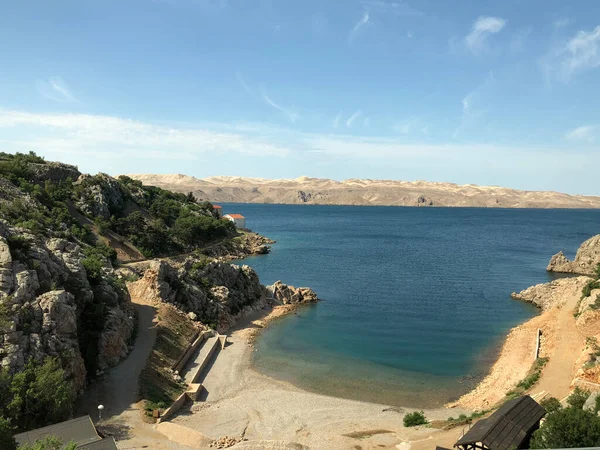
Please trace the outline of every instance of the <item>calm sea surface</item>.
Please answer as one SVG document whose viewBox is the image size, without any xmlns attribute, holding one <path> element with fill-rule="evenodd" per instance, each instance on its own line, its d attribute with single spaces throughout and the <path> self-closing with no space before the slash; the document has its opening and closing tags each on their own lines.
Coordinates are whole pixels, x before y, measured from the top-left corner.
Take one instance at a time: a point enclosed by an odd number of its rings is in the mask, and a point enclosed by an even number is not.
<svg viewBox="0 0 600 450">
<path fill-rule="evenodd" d="M 475 209 L 224 204 L 224 211 L 245 214 L 248 227 L 277 241 L 269 255 L 250 258 L 244 261 L 256 270 L 265 285 L 280 279 L 288 284 L 312 287 L 324 301 L 277 322 L 264 333 L 258 343 L 253 362 L 257 370 L 314 392 L 399 406 L 430 407 L 439 406 L 465 392 L 486 374 L 510 328 L 538 314 L 536 307 L 510 299 L 510 293 L 551 279 L 545 268 L 551 256 L 562 249 L 571 258 L 581 242 L 600 231 L 600 211 Z"/>
</svg>

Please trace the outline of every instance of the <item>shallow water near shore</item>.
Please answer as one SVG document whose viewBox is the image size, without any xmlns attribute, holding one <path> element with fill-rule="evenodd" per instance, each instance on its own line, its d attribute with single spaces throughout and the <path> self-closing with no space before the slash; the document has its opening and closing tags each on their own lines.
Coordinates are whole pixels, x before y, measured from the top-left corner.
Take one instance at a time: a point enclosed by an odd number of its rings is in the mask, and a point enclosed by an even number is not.
<svg viewBox="0 0 600 450">
<path fill-rule="evenodd" d="M 509 293 L 553 279 L 544 269 L 552 255 L 562 249 L 568 257 L 573 257 L 580 243 L 599 231 L 600 211 L 576 210 L 534 210 L 320 206 L 288 205 L 223 204 L 225 212 L 244 214 L 249 228 L 278 241 L 271 254 L 243 260 L 257 271 L 263 283 L 268 284 L 280 279 L 289 284 L 312 287 L 324 301 L 277 321 L 261 335 L 252 361 L 256 370 L 313 392 L 392 405 L 428 408 L 438 407 L 468 391 L 486 374 L 510 328 L 534 316 L 539 311 L 531 305 L 512 300 Z"/>
</svg>

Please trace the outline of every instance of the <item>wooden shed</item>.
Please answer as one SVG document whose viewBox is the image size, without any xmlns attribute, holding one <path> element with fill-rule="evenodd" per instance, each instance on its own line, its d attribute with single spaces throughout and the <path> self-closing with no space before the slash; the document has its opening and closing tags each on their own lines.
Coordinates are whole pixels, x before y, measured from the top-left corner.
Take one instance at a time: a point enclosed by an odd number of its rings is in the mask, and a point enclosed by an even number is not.
<svg viewBox="0 0 600 450">
<path fill-rule="evenodd" d="M 462 437 L 456 443 L 454 447 L 463 450 L 503 450 L 527 448 L 531 435 L 539 426 L 540 421 L 546 413 L 545 409 L 529 396 L 524 396 L 508 401 L 488 418 L 479 421 Z"/>
</svg>

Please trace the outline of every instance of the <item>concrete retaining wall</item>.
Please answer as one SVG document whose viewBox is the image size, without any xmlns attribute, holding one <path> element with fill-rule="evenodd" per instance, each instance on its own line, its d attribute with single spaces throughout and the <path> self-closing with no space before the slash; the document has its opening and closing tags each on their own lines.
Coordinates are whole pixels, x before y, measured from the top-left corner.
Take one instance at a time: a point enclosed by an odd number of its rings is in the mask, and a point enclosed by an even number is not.
<svg viewBox="0 0 600 450">
<path fill-rule="evenodd" d="M 196 383 L 200 375 L 205 368 L 220 344 L 220 340 L 217 338 L 213 343 L 211 348 L 210 348 L 208 353 L 205 356 L 203 360 L 199 365 L 192 379 L 191 383 Z"/>
<path fill-rule="evenodd" d="M 186 365 L 190 358 L 204 340 L 205 340 L 212 335 L 212 331 L 203 331 L 195 336 L 191 341 L 184 351 L 178 361 L 170 368 L 179 373 L 184 367 Z"/>
<path fill-rule="evenodd" d="M 195 383 L 204 369 L 205 369 L 218 347 L 224 348 L 226 341 L 226 336 L 218 334 L 211 347 L 199 365 L 192 379 L 192 382 L 188 384 L 188 390 L 180 395 L 173 403 L 170 407 L 165 410 L 157 420 L 157 424 L 167 420 L 175 414 L 185 403 L 188 398 L 193 401 L 197 400 L 203 388 L 202 383 Z M 209 332 L 202 332 L 195 340 L 186 351 L 178 363 L 171 368 L 180 371 L 185 365 L 191 356 L 201 343 L 214 333 Z"/>
<path fill-rule="evenodd" d="M 178 397 L 170 407 L 165 410 L 157 420 L 157 424 L 173 416 L 183 405 L 188 397 L 186 391 Z"/>
</svg>

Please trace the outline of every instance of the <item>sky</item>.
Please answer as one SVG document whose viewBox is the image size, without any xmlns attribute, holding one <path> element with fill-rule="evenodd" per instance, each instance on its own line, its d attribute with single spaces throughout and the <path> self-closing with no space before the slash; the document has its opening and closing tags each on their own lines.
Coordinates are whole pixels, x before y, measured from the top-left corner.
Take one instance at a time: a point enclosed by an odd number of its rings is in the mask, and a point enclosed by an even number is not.
<svg viewBox="0 0 600 450">
<path fill-rule="evenodd" d="M 47 159 L 75 164 L 86 173 L 181 173 L 198 177 L 223 175 L 273 178 L 320 177 L 340 180 L 351 178 L 445 181 L 594 195 L 600 195 L 600 8 L 599 0 L 326 0 L 24 0 L 0 3 L 0 152 L 34 151 Z"/>
</svg>

